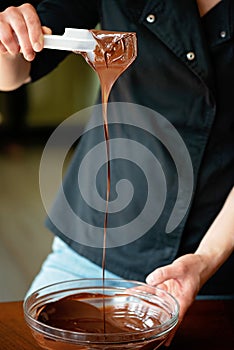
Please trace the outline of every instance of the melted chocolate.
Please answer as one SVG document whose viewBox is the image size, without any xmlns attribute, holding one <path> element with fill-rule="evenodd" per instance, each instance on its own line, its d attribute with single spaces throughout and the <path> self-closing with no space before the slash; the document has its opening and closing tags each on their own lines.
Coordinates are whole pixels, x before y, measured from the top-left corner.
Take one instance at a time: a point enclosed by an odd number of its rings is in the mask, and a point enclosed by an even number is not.
<svg viewBox="0 0 234 350">
<path fill-rule="evenodd" d="M 109 296 L 101 294 L 89 293 L 82 293 L 66 297 L 56 301 L 46 304 L 37 310 L 37 320 L 48 326 L 65 331 L 79 332 L 76 335 L 84 333 L 84 339 L 79 335 L 75 343 L 60 339 L 55 340 L 39 332 L 34 332 L 34 335 L 38 342 L 43 348 L 57 350 L 92 350 L 90 349 L 101 350 L 105 349 L 112 350 L 116 349 L 127 350 L 154 350 L 164 343 L 169 334 L 165 333 L 158 337 L 157 326 L 160 325 L 158 309 L 152 310 L 152 303 L 145 301 L 140 301 L 136 296 L 133 302 L 133 295 L 115 295 Z M 105 310 L 105 329 L 102 316 L 103 313 L 102 304 L 103 299 L 106 301 Z M 51 330 L 51 335 L 58 333 L 55 331 Z M 126 301 L 131 296 L 131 302 Z"/>
<path fill-rule="evenodd" d="M 120 302 L 117 306 L 113 305 L 113 297 L 118 301 L 118 297 L 123 298 L 123 295 L 108 296 L 100 294 L 84 293 L 63 298 L 57 301 L 49 303 L 45 305 L 37 311 L 37 320 L 49 326 L 65 330 L 87 333 L 94 333 L 98 334 L 109 333 L 113 334 L 118 333 L 124 333 L 144 331 L 161 324 L 160 323 L 157 318 L 148 311 L 153 306 L 149 303 L 139 306 L 137 299 L 134 304 Z M 105 329 L 103 322 L 103 315 L 102 302 L 105 298 L 107 305 L 105 305 Z M 93 305 L 98 303 L 100 307 Z"/>
<path fill-rule="evenodd" d="M 102 266 L 103 276 L 102 274 L 104 287 L 105 273 L 106 247 L 106 241 L 108 217 L 108 208 L 109 202 L 111 181 L 110 174 L 110 154 L 109 135 L 107 111 L 107 105 L 110 92 L 113 85 L 118 78 L 131 64 L 135 59 L 137 55 L 136 34 L 128 32 L 112 32 L 92 30 L 91 32 L 98 44 L 95 49 L 94 53 L 94 57 L 91 57 L 87 54 L 83 54 L 86 60 L 89 64 L 98 74 L 101 86 L 103 115 L 103 123 L 105 140 L 106 144 L 107 166 L 106 204 L 106 208 L 104 222 L 103 251 Z M 104 333 L 105 331 L 105 299 L 103 299 L 103 309 Z"/>
<path fill-rule="evenodd" d="M 37 319 L 44 324 L 61 329 L 73 331 L 93 333 L 126 333 L 134 331 L 144 330 L 145 326 L 142 318 L 138 317 L 129 316 L 130 305 L 125 305 L 120 309 L 113 306 L 107 305 L 108 297 L 103 294 L 100 295 L 85 293 L 76 296 L 68 297 L 62 299 L 55 302 L 49 303 L 39 309 Z M 107 104 L 110 92 L 113 85 L 118 78 L 129 66 L 135 59 L 137 54 L 135 33 L 113 32 L 91 30 L 92 34 L 98 43 L 94 52 L 94 58 L 87 54 L 82 54 L 91 67 L 97 72 L 100 80 L 102 95 L 103 117 L 104 134 L 106 143 L 107 165 L 106 208 L 104 226 L 103 253 L 102 267 L 103 271 L 103 287 L 105 280 L 105 261 L 106 241 L 108 214 L 108 207 L 110 191 L 110 161 L 109 138 L 107 111 Z M 97 307 L 86 301 L 93 298 L 98 298 L 102 301 L 101 307 Z M 116 314 L 128 316 L 129 317 L 115 317 Z M 154 320 L 154 324 L 158 324 L 158 320 Z"/>
<path fill-rule="evenodd" d="M 99 77 L 101 86 L 102 96 L 102 102 L 105 108 L 107 103 L 110 92 L 113 85 L 118 78 L 131 64 L 135 59 L 137 55 L 136 34 L 128 32 L 111 32 L 96 30 L 91 30 L 91 32 L 98 44 L 95 49 L 93 58 L 86 54 L 83 55 L 88 63 L 97 73 Z M 103 117 L 106 117 L 105 112 Z"/>
<path fill-rule="evenodd" d="M 112 32 L 91 30 L 91 32 L 98 44 L 94 50 L 94 58 L 91 59 L 86 53 L 84 56 L 89 65 L 97 72 L 100 81 L 102 94 L 103 118 L 104 133 L 106 145 L 107 163 L 107 175 L 106 198 L 106 208 L 104 222 L 103 253 L 102 267 L 103 271 L 103 284 L 104 286 L 105 270 L 105 262 L 106 240 L 108 216 L 108 208 L 110 192 L 110 186 L 111 182 L 110 175 L 110 156 L 109 135 L 107 111 L 107 104 L 110 92 L 113 85 L 118 78 L 130 65 L 135 59 L 137 54 L 136 35 L 135 33 L 125 32 Z"/>
</svg>

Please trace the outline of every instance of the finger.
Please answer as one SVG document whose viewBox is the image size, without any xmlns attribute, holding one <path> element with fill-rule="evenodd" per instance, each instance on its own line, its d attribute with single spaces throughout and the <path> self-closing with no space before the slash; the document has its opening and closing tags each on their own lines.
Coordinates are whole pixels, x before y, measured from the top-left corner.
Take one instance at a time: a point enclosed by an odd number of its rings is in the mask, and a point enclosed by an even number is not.
<svg viewBox="0 0 234 350">
<path fill-rule="evenodd" d="M 21 51 L 26 59 L 31 60 L 34 58 L 35 54 L 30 41 L 27 27 L 22 12 L 21 7 L 9 7 L 2 13 L 1 30 L 1 43 L 5 46 L 9 53 L 16 54 Z"/>
<path fill-rule="evenodd" d="M 42 30 L 43 36 L 42 45 L 44 48 L 44 35 L 51 35 L 52 34 L 52 30 L 49 28 L 45 26 L 42 26 Z"/>
<path fill-rule="evenodd" d="M 21 54 L 22 53 L 26 60 L 30 61 L 34 59 L 35 55 L 35 53 L 30 41 L 28 34 L 27 27 L 24 21 L 15 21 L 12 26 L 18 41 L 20 49 Z"/>
<path fill-rule="evenodd" d="M 42 26 L 42 30 L 43 34 L 50 35 L 52 34 L 52 30 L 48 27 L 44 26 Z"/>
<path fill-rule="evenodd" d="M 155 270 L 147 276 L 146 280 L 146 284 L 147 283 L 154 286 L 162 283 L 166 281 L 177 277 L 178 275 L 178 271 L 177 271 L 170 265 L 163 267 Z"/>
<path fill-rule="evenodd" d="M 2 48 L 1 52 L 6 52 L 7 50 L 10 54 L 14 55 L 18 53 L 20 49 L 19 44 L 15 35 L 14 36 L 14 32 L 9 24 L 5 22 L 1 21 L 0 22 L 0 36 L 1 48 Z"/>
<path fill-rule="evenodd" d="M 34 51 L 38 52 L 42 50 L 43 48 L 43 33 L 42 28 L 39 17 L 38 16 L 34 7 L 29 4 L 24 4 L 20 6 L 27 30 L 30 43 Z"/>
</svg>

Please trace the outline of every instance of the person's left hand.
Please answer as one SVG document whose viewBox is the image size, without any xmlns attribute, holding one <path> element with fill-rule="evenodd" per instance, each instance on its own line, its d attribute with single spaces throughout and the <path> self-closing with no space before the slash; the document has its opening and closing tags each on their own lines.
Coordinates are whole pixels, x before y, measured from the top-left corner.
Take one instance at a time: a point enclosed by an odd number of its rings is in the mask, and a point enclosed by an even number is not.
<svg viewBox="0 0 234 350">
<path fill-rule="evenodd" d="M 159 287 L 167 291 L 171 294 L 176 298 L 178 302 L 180 307 L 178 327 L 177 325 L 176 329 L 177 329 L 190 305 L 192 304 L 197 294 L 203 283 L 202 278 L 202 273 L 205 268 L 205 264 L 201 256 L 197 254 L 188 254 L 178 258 L 171 264 L 164 267 L 158 268 L 148 275 L 145 281 L 150 285 Z M 165 344 L 165 346 L 169 346 L 173 337 L 175 333 L 175 331 Z"/>
</svg>

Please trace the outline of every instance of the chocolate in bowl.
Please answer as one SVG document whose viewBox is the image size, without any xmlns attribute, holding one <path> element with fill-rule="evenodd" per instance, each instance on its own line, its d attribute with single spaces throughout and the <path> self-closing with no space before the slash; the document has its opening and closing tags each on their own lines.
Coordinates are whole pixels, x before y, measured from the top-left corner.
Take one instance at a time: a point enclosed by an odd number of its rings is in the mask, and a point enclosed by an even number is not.
<svg viewBox="0 0 234 350">
<path fill-rule="evenodd" d="M 24 303 L 24 309 L 25 319 L 39 345 L 44 349 L 57 350 L 113 350 L 117 349 L 121 350 L 134 349 L 151 350 L 156 349 L 165 342 L 178 322 L 179 307 L 175 298 L 165 291 L 158 288 L 149 286 L 143 283 L 118 279 L 105 279 L 105 285 L 101 279 L 82 279 L 57 283 L 39 290 L 28 296 Z"/>
</svg>

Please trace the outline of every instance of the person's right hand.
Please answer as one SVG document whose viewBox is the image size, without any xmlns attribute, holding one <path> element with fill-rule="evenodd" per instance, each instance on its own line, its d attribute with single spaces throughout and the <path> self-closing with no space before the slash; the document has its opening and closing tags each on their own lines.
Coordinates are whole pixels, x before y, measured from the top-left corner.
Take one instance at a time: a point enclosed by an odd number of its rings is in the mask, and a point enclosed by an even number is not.
<svg viewBox="0 0 234 350">
<path fill-rule="evenodd" d="M 10 6 L 2 12 L 0 12 L 0 54 L 8 53 L 14 56 L 21 52 L 27 61 L 31 61 L 35 58 L 35 54 L 43 49 L 43 34 L 51 34 L 51 30 L 46 27 L 42 27 L 38 16 L 36 11 L 32 5 L 27 3 L 17 7 Z"/>
</svg>

